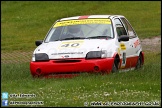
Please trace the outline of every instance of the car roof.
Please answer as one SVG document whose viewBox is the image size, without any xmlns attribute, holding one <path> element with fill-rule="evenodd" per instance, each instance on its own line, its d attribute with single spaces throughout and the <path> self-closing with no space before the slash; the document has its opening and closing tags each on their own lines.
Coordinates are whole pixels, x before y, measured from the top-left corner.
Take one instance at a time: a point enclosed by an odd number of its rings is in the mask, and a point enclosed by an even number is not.
<svg viewBox="0 0 162 108">
<path fill-rule="evenodd" d="M 95 18 L 110 18 L 111 19 L 115 17 L 125 17 L 122 15 L 85 15 L 81 16 L 76 16 L 64 18 L 60 19 L 60 21 L 69 20 L 73 20 L 82 19 Z"/>
</svg>

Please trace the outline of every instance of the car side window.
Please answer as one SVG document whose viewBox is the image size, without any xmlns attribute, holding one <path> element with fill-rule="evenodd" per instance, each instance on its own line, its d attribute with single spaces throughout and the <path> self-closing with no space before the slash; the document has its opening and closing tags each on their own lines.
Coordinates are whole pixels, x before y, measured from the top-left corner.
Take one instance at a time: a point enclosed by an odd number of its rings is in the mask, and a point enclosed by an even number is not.
<svg viewBox="0 0 162 108">
<path fill-rule="evenodd" d="M 121 19 L 125 26 L 127 30 L 129 36 L 132 37 L 136 37 L 136 34 L 133 29 L 129 22 L 124 18 L 121 18 Z"/>
<path fill-rule="evenodd" d="M 119 37 L 122 35 L 127 35 L 126 31 L 123 25 L 119 19 L 117 18 L 114 20 L 117 33 Z"/>
</svg>

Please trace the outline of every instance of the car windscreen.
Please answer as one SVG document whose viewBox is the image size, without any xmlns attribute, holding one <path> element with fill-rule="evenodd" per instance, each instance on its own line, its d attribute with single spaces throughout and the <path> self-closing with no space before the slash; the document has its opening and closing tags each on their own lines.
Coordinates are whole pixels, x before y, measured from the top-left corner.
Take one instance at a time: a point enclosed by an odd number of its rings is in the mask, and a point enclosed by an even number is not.
<svg viewBox="0 0 162 108">
<path fill-rule="evenodd" d="M 113 38 L 113 34 L 112 25 L 110 19 L 84 19 L 80 20 L 74 20 L 62 21 L 58 22 L 52 27 L 47 36 L 45 40 L 45 42 L 49 42 L 61 40 L 74 39 L 90 39 L 90 38 L 94 39 L 100 37 L 106 37 Z"/>
</svg>

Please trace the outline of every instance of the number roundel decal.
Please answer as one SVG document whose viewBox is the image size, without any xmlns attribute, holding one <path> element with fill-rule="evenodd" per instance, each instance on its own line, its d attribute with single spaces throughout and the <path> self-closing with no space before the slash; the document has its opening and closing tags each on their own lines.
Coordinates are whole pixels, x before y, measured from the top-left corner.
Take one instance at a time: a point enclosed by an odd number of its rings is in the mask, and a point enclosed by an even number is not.
<svg viewBox="0 0 162 108">
<path fill-rule="evenodd" d="M 75 47 L 79 46 L 79 43 L 71 43 L 73 44 L 68 43 L 66 44 L 61 45 L 61 47 Z"/>
<path fill-rule="evenodd" d="M 77 48 L 84 42 L 82 41 L 72 41 L 68 42 L 62 42 L 59 48 Z"/>
</svg>

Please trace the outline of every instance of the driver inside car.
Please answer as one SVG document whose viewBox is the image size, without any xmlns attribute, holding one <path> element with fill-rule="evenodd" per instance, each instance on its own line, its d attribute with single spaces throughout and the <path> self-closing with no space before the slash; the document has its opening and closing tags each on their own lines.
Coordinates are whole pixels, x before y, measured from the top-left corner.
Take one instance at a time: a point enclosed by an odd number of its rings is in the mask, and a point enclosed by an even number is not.
<svg viewBox="0 0 162 108">
<path fill-rule="evenodd" d="M 83 31 L 81 30 L 81 26 L 79 25 L 70 25 L 69 27 L 68 25 L 67 32 L 67 37 L 84 37 Z"/>
</svg>

